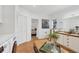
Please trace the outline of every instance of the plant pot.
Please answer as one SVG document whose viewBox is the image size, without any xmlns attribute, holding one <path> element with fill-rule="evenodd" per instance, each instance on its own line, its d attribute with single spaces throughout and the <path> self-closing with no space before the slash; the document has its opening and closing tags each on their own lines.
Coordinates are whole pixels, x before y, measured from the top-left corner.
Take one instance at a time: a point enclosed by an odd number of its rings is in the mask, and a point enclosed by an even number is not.
<svg viewBox="0 0 79 59">
<path fill-rule="evenodd" d="M 52 51 L 54 52 L 52 53 L 59 53 L 59 50 L 58 52 L 56 41 L 53 41 L 54 46 L 53 47 Z"/>
</svg>

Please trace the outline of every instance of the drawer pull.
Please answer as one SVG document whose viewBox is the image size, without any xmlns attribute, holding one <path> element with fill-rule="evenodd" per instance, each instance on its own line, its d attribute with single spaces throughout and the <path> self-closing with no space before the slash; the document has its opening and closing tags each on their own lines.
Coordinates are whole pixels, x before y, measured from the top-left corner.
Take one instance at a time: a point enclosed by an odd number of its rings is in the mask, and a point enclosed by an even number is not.
<svg viewBox="0 0 79 59">
<path fill-rule="evenodd" d="M 68 38 L 67 40 L 69 40 Z"/>
<path fill-rule="evenodd" d="M 67 43 L 69 43 L 68 41 Z"/>
<path fill-rule="evenodd" d="M 68 44 L 67 46 L 69 46 Z"/>
</svg>

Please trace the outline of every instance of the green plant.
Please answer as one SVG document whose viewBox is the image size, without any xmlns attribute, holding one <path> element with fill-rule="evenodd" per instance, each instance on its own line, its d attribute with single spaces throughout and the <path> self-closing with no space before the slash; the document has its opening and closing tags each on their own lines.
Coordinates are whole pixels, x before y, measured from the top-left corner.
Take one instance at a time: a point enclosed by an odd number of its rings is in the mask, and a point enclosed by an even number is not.
<svg viewBox="0 0 79 59">
<path fill-rule="evenodd" d="M 59 36 L 57 32 L 54 32 L 50 31 L 49 36 L 50 40 L 53 39 L 56 41 L 57 40 Z"/>
<path fill-rule="evenodd" d="M 53 50 L 55 52 L 57 52 L 58 51 L 57 46 L 57 42 L 56 42 L 59 37 L 58 32 L 53 31 L 52 33 L 52 30 L 50 30 L 49 37 L 50 41 L 53 40 L 53 45 L 54 43 Z"/>
</svg>

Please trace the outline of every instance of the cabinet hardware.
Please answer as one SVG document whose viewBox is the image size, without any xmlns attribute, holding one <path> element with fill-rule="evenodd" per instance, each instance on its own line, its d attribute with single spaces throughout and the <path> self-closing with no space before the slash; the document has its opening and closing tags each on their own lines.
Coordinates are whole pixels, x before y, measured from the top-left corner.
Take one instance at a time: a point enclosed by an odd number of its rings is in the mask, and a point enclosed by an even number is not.
<svg viewBox="0 0 79 59">
<path fill-rule="evenodd" d="M 67 46 L 69 46 L 68 44 Z"/>
<path fill-rule="evenodd" d="M 68 38 L 67 40 L 69 40 Z"/>
<path fill-rule="evenodd" d="M 67 43 L 69 43 L 68 41 Z"/>
</svg>

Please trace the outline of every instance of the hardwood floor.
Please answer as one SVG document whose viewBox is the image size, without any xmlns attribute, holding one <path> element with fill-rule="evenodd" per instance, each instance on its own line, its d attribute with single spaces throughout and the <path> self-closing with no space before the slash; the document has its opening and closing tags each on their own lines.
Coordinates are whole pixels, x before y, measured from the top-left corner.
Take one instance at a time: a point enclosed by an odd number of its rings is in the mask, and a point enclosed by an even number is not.
<svg viewBox="0 0 79 59">
<path fill-rule="evenodd" d="M 34 53 L 33 44 L 35 43 L 39 46 L 37 48 L 39 49 L 42 45 L 43 44 L 48 40 L 39 39 L 39 41 L 37 38 L 33 37 L 33 39 L 31 41 L 27 42 L 24 43 L 19 45 L 18 47 L 17 45 L 16 52 L 17 53 Z"/>
<path fill-rule="evenodd" d="M 34 37 L 33 37 L 31 41 L 27 42 L 24 43 L 19 45 L 18 47 L 17 45 L 16 52 L 17 53 L 35 53 L 34 48 L 34 44 L 36 44 L 38 50 L 45 42 L 50 42 L 49 40 L 45 39 L 38 39 Z M 69 53 L 69 51 L 64 49 L 61 47 L 61 53 Z M 52 42 L 54 41 L 50 41 Z"/>
<path fill-rule="evenodd" d="M 31 42 L 26 42 L 22 44 L 21 43 L 18 47 L 17 45 L 16 52 L 17 53 L 34 53 L 33 47 L 33 43 L 32 42 L 34 41 L 29 41 Z"/>
</svg>

